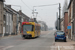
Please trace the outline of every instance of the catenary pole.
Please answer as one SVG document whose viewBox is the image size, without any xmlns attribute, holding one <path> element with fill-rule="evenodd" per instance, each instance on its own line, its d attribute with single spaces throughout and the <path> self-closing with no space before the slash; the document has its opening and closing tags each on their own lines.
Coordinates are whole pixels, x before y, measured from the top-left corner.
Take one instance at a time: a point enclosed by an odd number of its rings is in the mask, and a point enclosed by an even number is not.
<svg viewBox="0 0 75 50">
<path fill-rule="evenodd" d="M 61 20 L 60 21 L 61 14 L 60 10 L 61 12 L 61 6 L 59 2 L 59 30 L 61 30 L 60 26 Z"/>
</svg>

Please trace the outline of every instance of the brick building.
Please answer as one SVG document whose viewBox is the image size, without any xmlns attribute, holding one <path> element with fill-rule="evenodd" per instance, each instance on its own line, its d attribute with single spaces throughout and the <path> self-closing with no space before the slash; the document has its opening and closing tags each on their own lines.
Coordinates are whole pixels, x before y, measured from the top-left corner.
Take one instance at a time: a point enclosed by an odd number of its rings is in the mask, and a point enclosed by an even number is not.
<svg viewBox="0 0 75 50">
<path fill-rule="evenodd" d="M 68 28 L 67 30 L 68 22 L 68 12 L 65 12 L 64 15 L 64 31 L 67 36 L 68 34 Z"/>
<path fill-rule="evenodd" d="M 68 8 L 68 24 L 71 24 L 71 26 L 72 26 L 71 22 L 71 11 L 72 7 L 71 9 L 72 0 L 70 0 L 70 2 Z M 68 36 L 71 40 L 72 39 L 71 36 L 72 32 L 72 27 L 71 28 L 71 29 L 68 29 Z"/>
<path fill-rule="evenodd" d="M 75 40 L 75 0 L 70 0 L 70 2 L 68 8 L 68 24 L 71 24 L 71 28 L 72 29 L 68 30 L 69 38 L 73 40 Z"/>
</svg>

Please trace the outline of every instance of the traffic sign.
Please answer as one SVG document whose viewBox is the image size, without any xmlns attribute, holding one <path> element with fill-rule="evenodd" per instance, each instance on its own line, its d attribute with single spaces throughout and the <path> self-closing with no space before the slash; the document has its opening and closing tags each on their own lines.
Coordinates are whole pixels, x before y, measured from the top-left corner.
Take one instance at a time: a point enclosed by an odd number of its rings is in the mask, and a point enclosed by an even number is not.
<svg viewBox="0 0 75 50">
<path fill-rule="evenodd" d="M 71 23 L 69 23 L 68 26 L 71 26 Z"/>
<path fill-rule="evenodd" d="M 67 26 L 67 29 L 71 29 L 71 26 Z"/>
</svg>

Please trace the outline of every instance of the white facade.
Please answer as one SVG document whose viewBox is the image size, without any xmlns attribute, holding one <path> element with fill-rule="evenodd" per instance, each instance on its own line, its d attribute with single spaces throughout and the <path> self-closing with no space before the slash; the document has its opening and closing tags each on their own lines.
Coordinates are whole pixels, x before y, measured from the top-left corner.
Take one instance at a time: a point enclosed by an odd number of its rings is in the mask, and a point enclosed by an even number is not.
<svg viewBox="0 0 75 50">
<path fill-rule="evenodd" d="M 62 21 L 61 24 L 61 31 L 64 31 L 64 21 Z"/>
<path fill-rule="evenodd" d="M 13 15 L 7 12 L 6 15 L 6 33 L 7 33 L 11 34 L 13 31 L 13 21 L 11 20 L 13 20 L 12 16 Z"/>
</svg>

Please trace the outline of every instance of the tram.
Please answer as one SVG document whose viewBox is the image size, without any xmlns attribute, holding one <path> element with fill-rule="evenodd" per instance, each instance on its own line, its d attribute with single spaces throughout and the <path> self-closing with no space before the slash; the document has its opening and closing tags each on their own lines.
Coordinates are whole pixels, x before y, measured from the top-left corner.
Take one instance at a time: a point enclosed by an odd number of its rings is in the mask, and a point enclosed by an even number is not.
<svg viewBox="0 0 75 50">
<path fill-rule="evenodd" d="M 40 36 L 40 24 L 33 22 L 22 22 L 21 33 L 22 33 L 22 37 L 25 38 L 32 38 Z"/>
</svg>

